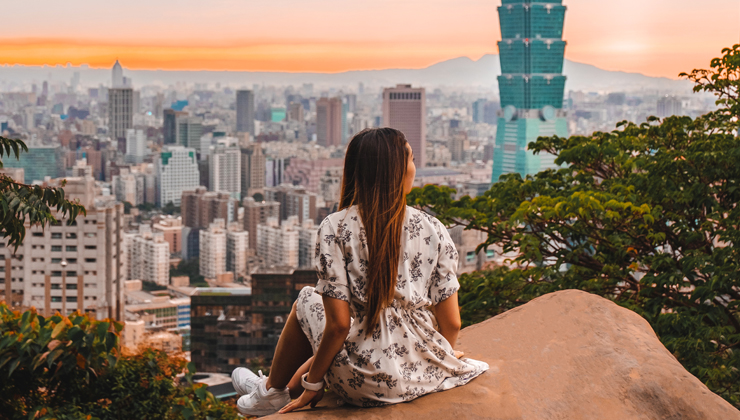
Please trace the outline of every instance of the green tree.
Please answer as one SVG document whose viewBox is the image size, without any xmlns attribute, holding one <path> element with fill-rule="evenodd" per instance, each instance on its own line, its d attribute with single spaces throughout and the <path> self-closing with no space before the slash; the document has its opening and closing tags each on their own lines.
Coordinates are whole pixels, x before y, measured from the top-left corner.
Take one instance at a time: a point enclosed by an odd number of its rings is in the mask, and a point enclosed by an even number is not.
<svg viewBox="0 0 740 420">
<path fill-rule="evenodd" d="M 173 202 L 168 202 L 162 209 L 163 213 L 170 215 L 177 214 L 175 213 L 180 213 L 180 207 L 175 206 Z"/>
<path fill-rule="evenodd" d="M 187 276 L 190 280 L 190 286 L 195 287 L 208 287 L 208 284 L 200 273 L 199 264 L 199 259 L 198 257 L 180 261 L 176 268 L 170 267 L 170 278 L 178 276 Z"/>
<path fill-rule="evenodd" d="M 15 249 L 22 244 L 26 231 L 24 225 L 26 221 L 32 226 L 45 226 L 50 223 L 58 222 L 51 209 L 55 209 L 63 218 L 68 216 L 67 223 L 73 223 L 78 214 L 86 214 L 85 208 L 77 202 L 66 201 L 62 183 L 61 187 L 54 188 L 20 183 L 5 175 L 0 174 L 0 233 L 3 238 L 7 238 L 7 244 Z M 13 155 L 17 160 L 22 152 L 28 152 L 28 148 L 23 141 L 0 137 L 0 158 Z M 0 168 L 4 167 L 1 159 L 0 161 Z"/>
<path fill-rule="evenodd" d="M 723 51 L 724 58 L 712 60 L 711 70 L 697 70 L 687 76 L 696 83 L 696 89 L 716 93 L 718 110 L 693 120 L 688 117 L 650 118 L 643 124 L 620 122 L 615 131 L 567 138 L 543 137 L 528 145 L 530 151 L 554 153 L 563 169 L 544 171 L 523 179 L 517 174 L 505 175 L 481 197 L 453 200 L 450 188 L 430 186 L 412 191 L 408 203 L 433 213 L 445 223 L 485 232 L 488 239 L 479 247 L 498 246 L 510 257 L 511 268 L 502 267 L 461 277 L 460 307 L 466 324 L 479 321 L 525 303 L 538 296 L 562 289 L 580 289 L 603 296 L 642 315 L 652 326 L 664 344 L 691 373 L 728 401 L 740 407 L 740 314 L 740 224 L 740 140 L 734 135 L 739 108 L 738 101 L 740 44 Z"/>
<path fill-rule="evenodd" d="M 205 385 L 192 383 L 194 365 L 183 359 L 170 356 L 161 351 L 148 349 L 137 355 L 122 355 L 118 339 L 123 325 L 110 321 L 96 321 L 88 316 L 74 313 L 68 317 L 57 315 L 45 318 L 32 310 L 23 313 L 10 311 L 6 304 L 0 304 L 0 404 L 0 416 L 10 419 L 138 419 L 236 419 L 238 416 L 233 408 L 217 400 L 206 389 Z M 184 385 L 177 386 L 176 375 L 186 371 Z"/>
</svg>

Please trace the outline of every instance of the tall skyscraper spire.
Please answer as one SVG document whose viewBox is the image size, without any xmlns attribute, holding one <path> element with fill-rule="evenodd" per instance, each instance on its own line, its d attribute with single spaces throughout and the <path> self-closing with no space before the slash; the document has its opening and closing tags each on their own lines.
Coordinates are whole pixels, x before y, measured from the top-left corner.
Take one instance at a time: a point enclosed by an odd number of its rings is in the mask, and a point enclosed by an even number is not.
<svg viewBox="0 0 740 420">
<path fill-rule="evenodd" d="M 112 88 L 121 88 L 125 87 L 124 85 L 124 81 L 122 67 L 117 59 L 112 69 Z"/>
<path fill-rule="evenodd" d="M 527 150 L 527 145 L 538 137 L 554 135 L 567 136 L 567 119 L 562 107 L 566 77 L 562 74 L 565 44 L 562 37 L 566 7 L 562 5 L 562 0 L 503 0 L 503 4 L 498 8 L 502 37 L 498 44 L 502 75 L 498 77 L 501 107 L 494 153 L 493 182 L 498 181 L 499 176 L 507 173 L 534 174 L 544 169 L 555 168 L 554 156 L 544 154 L 534 155 Z"/>
</svg>

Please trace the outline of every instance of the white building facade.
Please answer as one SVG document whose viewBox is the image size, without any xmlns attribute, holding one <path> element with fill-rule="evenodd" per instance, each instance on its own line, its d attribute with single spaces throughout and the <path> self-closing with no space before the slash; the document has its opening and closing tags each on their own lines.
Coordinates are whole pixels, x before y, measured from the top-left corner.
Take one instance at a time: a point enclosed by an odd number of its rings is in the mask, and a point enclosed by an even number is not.
<svg viewBox="0 0 740 420">
<path fill-rule="evenodd" d="M 127 163 L 140 164 L 147 155 L 146 144 L 146 140 L 143 129 L 126 129 L 126 152 L 125 159 Z"/>
<path fill-rule="evenodd" d="M 218 145 L 211 148 L 208 158 L 209 164 L 209 190 L 219 192 L 229 192 L 236 200 L 240 199 L 241 189 L 241 154 L 240 149 Z"/>
<path fill-rule="evenodd" d="M 218 275 L 222 274 L 226 272 L 226 256 L 227 252 L 226 247 L 227 238 L 226 233 L 225 223 L 223 219 L 216 219 L 208 228 L 199 232 L 200 268 L 200 274 L 208 279 L 216 279 Z"/>
<path fill-rule="evenodd" d="M 125 259 L 126 267 L 127 279 L 132 280 L 139 280 L 153 282 L 159 285 L 167 285 L 169 282 L 169 265 L 170 247 L 163 234 L 158 232 L 153 233 L 150 226 L 141 224 L 139 232 L 134 234 L 128 233 L 124 234 L 124 244 L 126 255 Z"/>
<path fill-rule="evenodd" d="M 247 252 L 249 241 L 249 233 L 242 230 L 238 225 L 233 229 L 231 225 L 226 234 L 226 270 L 235 273 L 235 275 L 242 275 L 246 273 L 247 257 Z"/>
<path fill-rule="evenodd" d="M 268 266 L 283 266 L 298 267 L 299 261 L 299 231 L 297 227 L 297 217 L 292 217 L 282 223 L 282 225 L 278 224 L 278 219 L 272 217 L 267 219 L 266 223 L 257 226 L 257 254 L 264 262 Z"/>
<path fill-rule="evenodd" d="M 156 172 L 158 180 L 157 203 L 161 207 L 171 202 L 176 206 L 180 205 L 181 197 L 183 191 L 195 190 L 199 185 L 199 173 L 195 150 L 191 148 L 187 148 L 179 146 L 168 146 L 164 148 L 156 162 Z"/>
</svg>

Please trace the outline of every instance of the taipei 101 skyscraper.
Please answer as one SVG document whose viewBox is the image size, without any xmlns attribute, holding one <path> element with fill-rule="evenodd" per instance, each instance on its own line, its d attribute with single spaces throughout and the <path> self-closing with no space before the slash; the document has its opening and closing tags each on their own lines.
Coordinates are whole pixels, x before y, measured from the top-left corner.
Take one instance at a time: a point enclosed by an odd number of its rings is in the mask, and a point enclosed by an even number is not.
<svg viewBox="0 0 740 420">
<path fill-rule="evenodd" d="M 562 74 L 565 45 L 562 36 L 566 7 L 562 5 L 562 0 L 503 0 L 503 4 L 498 7 L 502 37 L 498 45 L 502 75 L 498 77 L 501 109 L 499 114 L 496 141 L 494 151 L 492 181 L 496 183 L 502 174 L 518 173 L 524 176 L 550 168 L 556 168 L 553 155 L 542 153 L 534 155 L 526 146 L 540 136 L 567 136 L 566 112 L 562 109 L 566 77 Z"/>
</svg>

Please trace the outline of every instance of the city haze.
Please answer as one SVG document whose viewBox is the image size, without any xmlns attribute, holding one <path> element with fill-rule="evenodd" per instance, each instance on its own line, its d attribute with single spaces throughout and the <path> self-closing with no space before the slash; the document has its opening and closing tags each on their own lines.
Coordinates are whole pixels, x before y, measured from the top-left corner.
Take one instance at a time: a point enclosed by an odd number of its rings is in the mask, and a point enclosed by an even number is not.
<svg viewBox="0 0 740 420">
<path fill-rule="evenodd" d="M 486 54 L 496 54 L 495 42 L 500 38 L 497 12 L 499 1 L 463 0 L 404 1 L 372 0 L 345 2 L 334 0 L 291 0 L 247 2 L 220 0 L 206 2 L 133 0 L 124 4 L 78 0 L 60 3 L 46 0 L 32 3 L 16 2 L 4 6 L 8 19 L 0 30 L 0 64 L 46 65 L 87 64 L 94 68 L 110 68 L 117 58 L 129 69 L 274 71 L 287 72 L 329 72 L 398 68 L 423 68 L 445 60 L 463 56 L 476 60 Z M 604 2 L 569 0 L 564 36 L 568 42 L 565 58 L 605 69 L 640 73 L 677 79 L 678 73 L 705 66 L 721 49 L 740 41 L 740 5 L 732 0 L 678 1 L 669 0 Z"/>
</svg>

